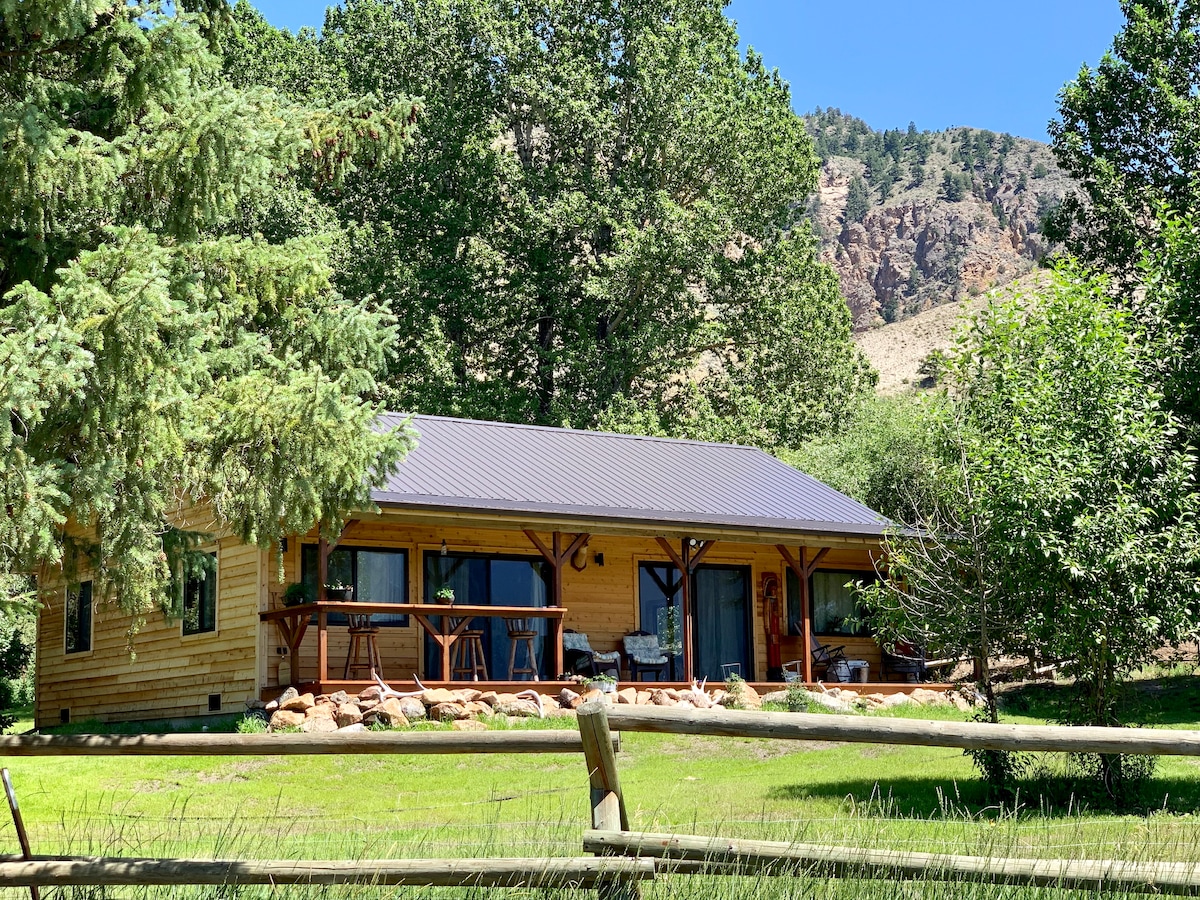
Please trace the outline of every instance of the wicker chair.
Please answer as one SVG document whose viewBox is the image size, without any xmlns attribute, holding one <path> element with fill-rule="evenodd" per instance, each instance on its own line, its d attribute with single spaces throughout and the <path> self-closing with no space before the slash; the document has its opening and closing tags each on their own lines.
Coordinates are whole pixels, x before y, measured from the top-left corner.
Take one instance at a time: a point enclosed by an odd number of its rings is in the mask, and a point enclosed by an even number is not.
<svg viewBox="0 0 1200 900">
<path fill-rule="evenodd" d="M 622 639 L 629 665 L 631 679 L 635 681 L 642 680 L 642 674 L 654 673 L 659 681 L 666 680 L 668 676 L 669 660 L 659 646 L 657 635 L 642 631 L 636 631 L 627 635 Z"/>
</svg>

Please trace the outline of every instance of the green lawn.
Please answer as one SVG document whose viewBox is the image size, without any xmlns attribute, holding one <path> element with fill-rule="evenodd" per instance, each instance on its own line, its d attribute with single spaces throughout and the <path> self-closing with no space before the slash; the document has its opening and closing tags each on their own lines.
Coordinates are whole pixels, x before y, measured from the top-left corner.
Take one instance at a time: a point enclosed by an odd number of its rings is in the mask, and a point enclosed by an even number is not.
<svg viewBox="0 0 1200 900">
<path fill-rule="evenodd" d="M 192 758 L 19 758 L 8 761 L 36 852 L 331 858 L 484 855 L 578 855 L 580 834 L 588 820 L 587 776 L 581 756 L 488 756 Z M 950 749 L 626 734 L 618 763 L 633 828 L 966 853 L 1200 861 L 1200 759 L 1165 758 L 1138 810 L 1115 813 L 1078 801 L 1056 763 L 1028 781 L 1015 809 L 992 804 L 965 755 Z M 1144 685 L 1143 717 L 1165 727 L 1200 727 L 1200 714 L 1186 718 L 1200 696 L 1200 679 L 1180 675 Z M 1009 698 L 1010 721 L 1042 721 L 1051 688 L 1027 688 Z M 676 878 L 675 884 L 710 885 L 696 894 L 656 885 L 662 896 L 711 896 L 715 879 Z M 862 882 L 849 895 L 873 896 L 878 886 Z M 737 881 L 720 886 L 720 896 L 740 896 Z M 931 897 L 940 887 L 924 884 L 918 895 Z M 931 710 L 910 710 L 903 714 L 929 718 Z M 750 897 L 758 879 L 744 880 Z"/>
</svg>

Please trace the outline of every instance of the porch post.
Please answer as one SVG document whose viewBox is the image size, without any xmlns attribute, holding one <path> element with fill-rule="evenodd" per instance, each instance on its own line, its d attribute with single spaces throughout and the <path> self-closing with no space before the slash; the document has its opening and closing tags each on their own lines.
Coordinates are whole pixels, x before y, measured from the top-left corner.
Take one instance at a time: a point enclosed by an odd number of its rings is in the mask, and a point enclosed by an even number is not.
<svg viewBox="0 0 1200 900">
<path fill-rule="evenodd" d="M 551 546 L 547 546 L 534 531 L 527 529 L 523 532 L 552 568 L 551 591 L 549 606 L 561 608 L 563 604 L 563 565 L 579 550 L 586 547 L 592 536 L 588 533 L 578 533 L 568 547 L 563 548 L 562 535 L 560 531 L 553 531 Z M 554 678 L 564 671 L 564 653 L 562 642 L 563 620 L 561 616 L 553 620 L 557 624 L 550 630 L 554 644 L 553 653 Z"/>
<path fill-rule="evenodd" d="M 331 549 L 327 540 L 323 536 L 319 538 L 318 547 L 318 582 L 316 595 L 316 599 L 323 602 L 327 599 L 325 586 L 328 581 L 328 566 Z"/>
<path fill-rule="evenodd" d="M 806 683 L 812 683 L 812 628 L 810 610 L 809 578 L 819 563 L 829 551 L 828 547 L 819 550 L 811 562 L 805 562 L 806 547 L 800 546 L 798 561 L 784 544 L 778 544 L 777 549 L 798 580 L 802 622 L 803 645 L 802 656 L 804 679 Z"/>
<path fill-rule="evenodd" d="M 693 637 L 693 614 L 691 584 L 692 576 L 704 558 L 717 541 L 711 540 L 700 542 L 693 555 L 691 539 L 685 537 L 681 541 L 681 549 L 678 554 L 665 538 L 659 537 L 657 541 L 664 550 L 679 572 L 682 578 L 681 591 L 681 602 L 683 613 L 683 635 L 684 671 L 685 679 L 689 681 L 694 680 Z"/>
<path fill-rule="evenodd" d="M 318 613 L 318 683 L 318 693 L 324 692 L 324 684 L 328 679 L 327 673 L 328 663 L 328 649 L 327 612 L 322 608 Z"/>
</svg>

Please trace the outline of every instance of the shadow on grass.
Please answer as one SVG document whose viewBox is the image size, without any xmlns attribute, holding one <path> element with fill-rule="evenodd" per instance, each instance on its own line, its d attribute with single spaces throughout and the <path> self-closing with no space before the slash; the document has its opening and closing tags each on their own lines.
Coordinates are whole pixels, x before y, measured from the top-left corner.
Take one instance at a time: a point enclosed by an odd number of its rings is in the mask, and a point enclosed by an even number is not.
<svg viewBox="0 0 1200 900">
<path fill-rule="evenodd" d="M 1161 677 L 1135 680 L 1127 683 L 1118 700 L 1117 713 L 1119 719 L 1130 725 L 1200 728 L 1200 675 L 1178 674 Z M 1035 717 L 1052 721 L 1063 718 L 1063 713 L 1077 696 L 1073 685 L 1065 682 L 1029 682 L 1002 689 L 1000 696 L 1001 711 L 1009 714 Z"/>
<path fill-rule="evenodd" d="M 989 818 L 1012 814 L 1014 807 L 1035 811 L 1044 816 L 1075 817 L 1082 808 L 1096 814 L 1129 815 L 1146 815 L 1158 812 L 1183 813 L 1200 813 L 1200 779 L 1154 777 L 1135 799 L 1117 805 L 1094 785 L 1075 775 L 1044 773 L 1018 781 L 1014 796 L 1000 798 L 980 779 L 958 781 L 934 778 L 895 778 L 882 781 L 851 779 L 837 781 L 776 786 L 767 793 L 770 800 L 801 801 L 815 798 L 836 800 L 852 804 L 859 815 L 914 819 L 978 817 Z"/>
</svg>

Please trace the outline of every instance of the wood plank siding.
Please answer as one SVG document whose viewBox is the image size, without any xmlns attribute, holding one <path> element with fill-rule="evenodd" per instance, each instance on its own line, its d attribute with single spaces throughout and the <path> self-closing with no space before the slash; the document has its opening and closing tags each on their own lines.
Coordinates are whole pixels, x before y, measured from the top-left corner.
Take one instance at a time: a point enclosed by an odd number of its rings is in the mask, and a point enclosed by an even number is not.
<svg viewBox="0 0 1200 900">
<path fill-rule="evenodd" d="M 281 578 L 273 555 L 224 535 L 213 544 L 218 553 L 217 629 L 213 633 L 183 636 L 179 621 L 168 622 L 157 612 L 150 615 L 132 642 L 133 658 L 126 637 L 132 620 L 112 606 L 96 603 L 91 652 L 65 654 L 65 587 L 60 578 L 42 583 L 43 611 L 39 620 L 36 723 L 40 727 L 57 724 L 64 709 L 74 723 L 89 719 L 114 721 L 206 715 L 209 694 L 221 694 L 222 713 L 241 710 L 244 701 L 279 683 L 282 640 L 273 622 L 259 623 L 259 611 L 280 608 L 285 585 L 300 578 L 301 544 L 316 542 L 316 535 L 288 540 Z M 588 633 L 593 649 L 604 651 L 621 649 L 621 637 L 647 623 L 639 623 L 638 564 L 670 561 L 654 534 L 641 537 L 595 533 L 587 546 L 587 566 L 580 572 L 567 563 L 561 575 L 566 628 Z M 421 603 L 424 597 L 422 554 L 439 551 L 444 540 L 449 552 L 519 555 L 542 558 L 518 523 L 492 529 L 466 523 L 415 523 L 398 514 L 366 517 L 350 523 L 340 542 L 346 546 L 408 549 L 408 602 Z M 749 681 L 764 681 L 768 675 L 762 578 L 770 572 L 785 586 L 787 565 L 774 544 L 719 540 L 704 557 L 704 564 L 749 566 L 751 570 L 754 672 L 745 673 Z M 399 682 L 425 675 L 420 630 L 415 621 L 407 627 L 382 627 L 378 643 L 388 681 Z M 831 549 L 822 560 L 820 569 L 871 571 L 868 549 Z M 328 633 L 329 678 L 340 680 L 350 641 L 344 627 L 331 626 Z M 317 628 L 309 627 L 302 646 L 303 671 L 291 675 L 290 681 L 316 680 Z M 873 682 L 880 666 L 879 649 L 870 639 L 838 639 L 850 655 L 870 662 Z M 804 656 L 800 638 L 782 637 L 784 661 Z M 815 537 L 809 544 L 809 555 L 827 544 Z M 550 539 L 549 531 L 537 530 L 544 542 Z M 564 532 L 566 544 L 576 532 Z"/>
</svg>

